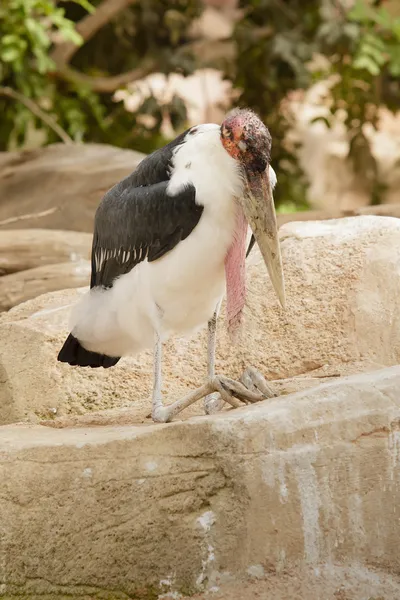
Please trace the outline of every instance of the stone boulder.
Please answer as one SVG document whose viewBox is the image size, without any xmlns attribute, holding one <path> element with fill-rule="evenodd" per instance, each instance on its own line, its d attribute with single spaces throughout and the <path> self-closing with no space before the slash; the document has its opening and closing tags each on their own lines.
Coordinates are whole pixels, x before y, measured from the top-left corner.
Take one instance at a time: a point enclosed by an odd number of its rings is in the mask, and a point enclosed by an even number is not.
<svg viewBox="0 0 400 600">
<path fill-rule="evenodd" d="M 16 230 L 2 231 L 0 237 L 0 276 L 58 263 L 77 262 L 90 259 L 92 240 L 92 234 L 66 231 L 35 229 Z"/>
<path fill-rule="evenodd" d="M 258 597 L 264 600 L 358 600 L 399 599 L 400 545 L 400 461 L 400 366 L 364 373 L 281 398 L 210 417 L 201 417 L 165 425 L 76 428 L 60 430 L 29 424 L 0 426 L 0 596 L 4 599 L 52 600 L 89 599 L 137 600 L 176 599 L 200 589 L 224 590 L 224 584 L 248 573 L 254 576 L 278 579 L 277 590 L 291 577 L 286 596 L 272 590 Z M 304 570 L 312 571 L 321 595 L 304 583 Z M 355 579 L 364 583 L 364 594 L 344 594 Z M 237 594 L 220 595 L 223 599 L 248 600 L 258 596 Z"/>
<path fill-rule="evenodd" d="M 3 231 L 0 236 L 0 312 L 7 310 L 18 304 L 46 293 L 69 288 L 75 288 L 86 285 L 90 277 L 90 259 L 92 240 L 92 234 L 81 232 L 35 229 L 24 229 Z"/>
<path fill-rule="evenodd" d="M 76 288 L 85 285 L 90 278 L 91 268 L 90 262 L 85 260 L 63 263 L 51 264 L 22 271 L 0 277 L 0 311 L 8 310 L 16 305 L 45 293 L 63 289 Z"/>
<path fill-rule="evenodd" d="M 94 213 L 104 193 L 116 183 L 133 171 L 144 156 L 140 153 L 107 145 L 95 144 L 54 144 L 43 148 L 14 152 L 0 153 L 0 229 L 31 228 L 44 228 L 92 232 Z"/>
<path fill-rule="evenodd" d="M 238 346 L 232 348 L 225 331 L 223 313 L 219 328 L 217 371 L 237 378 L 249 363 L 260 369 L 274 382 L 278 393 L 284 394 L 315 385 L 323 379 L 400 364 L 400 221 L 394 218 L 365 216 L 324 222 L 292 223 L 283 226 L 280 231 L 287 292 L 287 312 L 279 307 L 258 251 L 254 250 L 248 263 L 248 296 L 244 337 Z M 84 290 L 72 290 L 48 294 L 14 308 L 0 318 L 0 423 L 45 420 L 57 416 L 59 425 L 72 424 L 75 415 L 85 415 L 83 423 L 117 422 L 121 423 L 144 422 L 149 413 L 152 372 L 152 352 L 121 360 L 115 368 L 88 370 L 57 363 L 57 353 L 68 332 L 68 320 L 71 307 Z M 206 371 L 206 328 L 190 339 L 173 339 L 166 346 L 164 362 L 165 395 L 172 400 L 203 381 Z M 122 412 L 91 415 L 98 410 L 122 408 Z M 198 414 L 202 406 L 196 406 L 186 414 Z"/>
</svg>

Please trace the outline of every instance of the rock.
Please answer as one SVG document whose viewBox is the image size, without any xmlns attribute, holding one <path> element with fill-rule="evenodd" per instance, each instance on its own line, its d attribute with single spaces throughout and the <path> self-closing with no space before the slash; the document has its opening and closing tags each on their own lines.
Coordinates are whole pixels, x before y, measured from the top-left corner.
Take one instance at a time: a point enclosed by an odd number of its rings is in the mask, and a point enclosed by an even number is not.
<svg viewBox="0 0 400 600">
<path fill-rule="evenodd" d="M 332 221 L 285 224 L 280 230 L 287 291 L 287 313 L 280 308 L 258 252 L 253 251 L 248 264 L 248 297 L 244 338 L 238 346 L 232 347 L 226 335 L 223 314 L 219 326 L 217 371 L 237 378 L 249 363 L 260 369 L 269 379 L 274 380 L 277 391 L 283 394 L 316 385 L 322 380 L 400 363 L 400 221 L 396 218 L 364 216 Z M 100 410 L 125 407 L 123 412 L 94 416 L 92 422 L 136 423 L 145 421 L 149 413 L 152 376 L 152 352 L 121 360 L 113 369 L 88 370 L 57 363 L 56 356 L 68 332 L 68 321 L 71 307 L 84 290 L 69 290 L 46 295 L 14 308 L 0 317 L 0 410 L 0 424 L 23 420 L 32 421 L 60 416 L 60 426 L 69 425 L 73 416 Z M 206 327 L 201 332 L 189 339 L 172 339 L 165 347 L 163 367 L 165 396 L 171 401 L 203 381 L 206 373 Z M 198 414 L 203 410 L 199 404 L 186 414 Z M 85 422 L 91 422 L 89 413 Z"/>
<path fill-rule="evenodd" d="M 92 234 L 86 233 L 38 229 L 21 229 L 23 230 L 2 231 L 0 238 L 0 275 L 8 274 L 50 264 L 81 261 L 83 259 L 90 259 L 90 255 L 92 240 Z"/>
<path fill-rule="evenodd" d="M 78 144 L 74 145 L 55 144 L 42 148 L 26 151 L 0 153 L 0 229 L 38 228 L 59 229 L 92 232 L 94 212 L 105 192 L 121 179 L 133 171 L 144 156 L 137 152 L 99 144 Z"/>
<path fill-rule="evenodd" d="M 319 210 L 301 211 L 293 213 L 283 213 L 277 215 L 277 221 L 279 227 L 288 222 L 301 221 L 313 221 L 339 219 L 344 217 L 370 215 L 385 216 L 400 218 L 400 204 L 379 204 L 381 205 L 363 206 L 359 208 L 342 210 L 336 208 L 327 211 Z"/>
<path fill-rule="evenodd" d="M 292 576 L 293 587 L 286 599 L 294 599 L 305 581 L 292 575 L 313 570 L 314 578 L 329 573 L 326 595 L 300 597 L 338 600 L 341 586 L 349 586 L 349 575 L 371 583 L 369 590 L 388 591 L 387 600 L 399 597 L 399 583 L 393 575 L 400 572 L 399 534 L 400 478 L 399 442 L 400 406 L 400 365 L 322 385 L 316 388 L 211 417 L 201 417 L 167 425 L 105 427 L 57 430 L 35 425 L 13 425 L 0 427 L 0 517 L 1 547 L 0 594 L 6 599 L 28 597 L 32 600 L 110 598 L 114 600 L 172 598 L 204 588 L 213 589 L 238 578 L 259 565 L 281 581 Z M 367 566 L 384 571 L 386 578 L 368 571 Z M 332 578 L 336 574 L 337 587 L 332 595 Z M 279 595 L 259 597 L 279 600 Z M 365 600 L 371 596 L 349 596 Z"/>
<path fill-rule="evenodd" d="M 213 587 L 212 594 L 208 591 L 190 596 L 191 600 L 248 600 L 252 599 L 263 600 L 386 600 L 393 600 L 400 597 L 400 577 L 381 570 L 373 569 L 357 565 L 342 566 L 329 564 L 316 568 L 297 568 L 284 572 L 266 573 L 262 581 L 252 581 L 247 578 L 242 578 L 233 582 Z M 172 600 L 178 596 L 172 594 L 160 597 Z"/>
<path fill-rule="evenodd" d="M 0 311 L 5 311 L 20 303 L 36 297 L 45 293 L 62 289 L 75 288 L 86 284 L 90 279 L 90 275 L 91 271 L 90 262 L 86 260 L 81 261 L 47 265 L 22 271 L 1 277 L 0 278 Z"/>
</svg>

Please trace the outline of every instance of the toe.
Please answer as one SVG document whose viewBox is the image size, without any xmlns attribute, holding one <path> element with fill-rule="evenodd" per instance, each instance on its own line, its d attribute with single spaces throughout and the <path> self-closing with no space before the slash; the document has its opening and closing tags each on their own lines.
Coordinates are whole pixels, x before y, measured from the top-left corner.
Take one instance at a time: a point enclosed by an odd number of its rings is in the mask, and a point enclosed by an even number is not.
<svg viewBox="0 0 400 600">
<path fill-rule="evenodd" d="M 246 369 L 239 380 L 247 389 L 253 392 L 257 392 L 257 389 L 250 374 L 249 375 L 248 369 Z"/>
<path fill-rule="evenodd" d="M 276 392 L 274 391 L 272 387 L 265 378 L 258 370 L 253 367 L 248 367 L 245 372 L 246 380 L 250 379 L 252 383 L 252 388 L 249 389 L 257 390 L 262 393 L 265 398 L 269 399 L 277 396 Z"/>
<path fill-rule="evenodd" d="M 225 399 L 224 393 L 228 394 L 231 399 L 237 398 L 246 403 L 252 403 L 257 402 L 264 399 L 264 396 L 257 390 L 253 392 L 246 387 L 238 381 L 233 380 L 227 377 L 221 376 L 219 378 L 219 384 L 221 388 L 221 396 Z M 234 405 L 231 401 L 230 403 Z"/>
<path fill-rule="evenodd" d="M 204 401 L 204 405 L 205 413 L 209 415 L 213 414 L 217 412 L 222 409 L 225 403 L 222 399 L 219 393 L 214 393 L 205 397 Z"/>
</svg>

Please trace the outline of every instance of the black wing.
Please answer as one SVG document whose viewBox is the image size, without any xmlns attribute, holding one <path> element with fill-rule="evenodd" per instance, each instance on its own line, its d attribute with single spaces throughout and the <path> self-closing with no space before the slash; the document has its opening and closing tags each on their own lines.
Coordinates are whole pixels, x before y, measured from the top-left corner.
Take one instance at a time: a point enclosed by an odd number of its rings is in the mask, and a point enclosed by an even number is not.
<svg viewBox="0 0 400 600">
<path fill-rule="evenodd" d="M 108 192 L 100 204 L 96 214 L 92 253 L 92 265 L 91 288 L 96 286 L 111 287 L 116 278 L 131 271 L 137 264 L 146 259 L 150 262 L 159 258 L 172 249 L 189 235 L 199 221 L 204 208 L 195 203 L 195 186 L 187 185 L 177 195 L 169 196 L 167 192 L 168 181 L 163 181 L 158 183 L 141 187 L 126 187 L 121 190 L 121 183 Z"/>
</svg>

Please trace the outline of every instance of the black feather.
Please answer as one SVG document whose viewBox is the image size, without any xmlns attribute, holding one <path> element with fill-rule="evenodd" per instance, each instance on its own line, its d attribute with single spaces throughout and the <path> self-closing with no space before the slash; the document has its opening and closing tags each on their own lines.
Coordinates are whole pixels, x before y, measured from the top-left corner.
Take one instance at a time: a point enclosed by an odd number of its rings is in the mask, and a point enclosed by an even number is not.
<svg viewBox="0 0 400 600">
<path fill-rule="evenodd" d="M 188 236 L 199 222 L 204 208 L 195 202 L 195 187 L 189 184 L 173 197 L 167 194 L 168 181 L 137 188 L 126 188 L 117 195 L 112 189 L 103 199 L 96 213 L 92 253 L 92 268 L 91 287 L 111 287 L 116 278 L 129 272 L 138 264 L 146 259 L 151 262 L 160 258 Z"/>
<path fill-rule="evenodd" d="M 117 357 L 112 357 L 94 352 L 89 351 L 83 348 L 78 339 L 71 334 L 70 333 L 58 355 L 57 359 L 58 361 L 68 363 L 73 366 L 76 366 L 96 368 L 100 367 L 107 368 L 114 366 L 120 359 Z"/>
<path fill-rule="evenodd" d="M 200 220 L 204 208 L 196 203 L 196 189 L 190 183 L 173 196 L 166 193 L 170 177 L 171 161 L 174 148 L 184 142 L 186 131 L 165 147 L 152 153 L 141 162 L 133 173 L 117 184 L 106 193 L 96 212 L 91 261 L 91 276 L 90 287 L 110 288 L 117 278 L 129 272 L 138 264 L 146 259 L 150 262 L 155 261 L 171 250 L 191 233 Z M 120 358 L 107 356 L 85 350 L 71 333 L 59 353 L 58 360 L 73 365 L 107 368 L 116 364 Z"/>
</svg>

